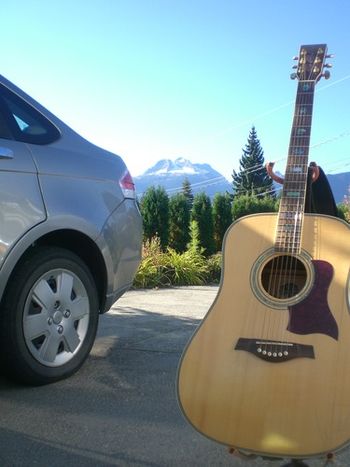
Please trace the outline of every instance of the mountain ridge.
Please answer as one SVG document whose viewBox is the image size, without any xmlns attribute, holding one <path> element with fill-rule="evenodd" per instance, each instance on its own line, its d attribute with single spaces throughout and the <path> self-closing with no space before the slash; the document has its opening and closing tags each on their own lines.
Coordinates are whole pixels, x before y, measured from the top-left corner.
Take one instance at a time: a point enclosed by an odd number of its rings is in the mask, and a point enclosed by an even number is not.
<svg viewBox="0 0 350 467">
<path fill-rule="evenodd" d="M 227 192 L 232 193 L 232 184 L 224 176 L 214 169 L 207 163 L 194 163 L 183 157 L 179 157 L 174 160 L 165 158 L 158 161 L 141 175 L 133 177 L 135 184 L 138 196 L 140 196 L 151 186 L 163 186 L 170 196 L 178 192 L 182 192 L 182 185 L 185 179 L 189 181 L 194 195 L 203 191 L 212 198 L 217 193 L 223 193 Z M 327 177 L 334 195 L 336 203 L 342 202 L 350 186 L 350 172 L 346 172 L 335 174 L 328 174 Z"/>
<path fill-rule="evenodd" d="M 186 177 L 190 182 L 193 194 L 205 191 L 210 197 L 214 196 L 216 192 L 225 192 L 231 190 L 231 184 L 225 177 L 206 163 L 193 163 L 181 156 L 174 160 L 168 159 L 162 159 L 148 169 L 140 176 L 133 177 L 138 195 L 141 196 L 146 189 L 151 186 L 163 186 L 169 195 L 182 191 L 182 185 Z"/>
</svg>

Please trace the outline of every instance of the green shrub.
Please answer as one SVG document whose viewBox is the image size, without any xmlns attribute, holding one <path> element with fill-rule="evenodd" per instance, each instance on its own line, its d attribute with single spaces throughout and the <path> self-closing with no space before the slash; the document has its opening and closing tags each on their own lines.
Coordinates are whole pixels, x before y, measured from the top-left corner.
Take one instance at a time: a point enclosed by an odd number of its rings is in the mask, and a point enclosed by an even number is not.
<svg viewBox="0 0 350 467">
<path fill-rule="evenodd" d="M 201 251 L 195 248 L 191 248 L 183 253 L 179 253 L 169 247 L 165 252 L 162 251 L 159 239 L 155 238 L 145 244 L 143 248 L 143 257 L 133 284 L 135 288 L 151 288 L 168 286 L 191 285 L 203 285 L 207 283 L 219 283 L 221 272 L 221 262 L 222 254 L 218 253 L 208 258 L 203 255 Z"/>
<path fill-rule="evenodd" d="M 254 195 L 243 195 L 234 197 L 232 205 L 232 215 L 234 220 L 247 215 L 252 214 L 266 212 L 276 212 L 278 209 L 278 202 L 272 197 L 267 196 L 262 198 Z"/>
<path fill-rule="evenodd" d="M 349 204 L 347 203 L 341 203 L 337 205 L 338 213 L 338 217 L 348 222 L 350 222 L 350 211 Z"/>
<path fill-rule="evenodd" d="M 142 254 L 142 259 L 134 280 L 134 286 L 138 288 L 149 288 L 170 285 L 171 283 L 166 274 L 166 270 L 165 266 L 166 262 L 165 257 L 166 254 L 161 250 L 160 241 L 158 238 L 154 238 L 144 244 Z"/>
<path fill-rule="evenodd" d="M 208 258 L 207 263 L 208 272 L 207 275 L 207 282 L 210 283 L 219 283 L 220 281 L 221 276 L 222 260 L 222 255 L 220 252 L 215 254 Z"/>
<path fill-rule="evenodd" d="M 206 281 L 208 268 L 206 259 L 198 252 L 192 249 L 188 250 L 183 253 L 178 253 L 174 250 L 169 248 L 165 256 L 167 271 L 167 275 L 170 279 L 172 285 L 203 285 Z"/>
</svg>

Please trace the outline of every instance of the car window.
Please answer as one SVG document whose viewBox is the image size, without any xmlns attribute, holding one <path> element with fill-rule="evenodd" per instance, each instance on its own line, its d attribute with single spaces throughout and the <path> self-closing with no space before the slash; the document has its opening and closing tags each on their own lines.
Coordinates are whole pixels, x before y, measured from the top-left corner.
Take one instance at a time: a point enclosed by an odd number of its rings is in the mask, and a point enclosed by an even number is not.
<svg viewBox="0 0 350 467">
<path fill-rule="evenodd" d="M 60 132 L 52 123 L 39 112 L 18 96 L 10 91 L 6 88 L 0 86 L 0 109 L 4 119 L 12 135 L 13 139 L 29 143 L 42 145 L 51 143 L 60 137 Z M 0 136 L 1 134 L 1 127 L 0 128 Z"/>
<path fill-rule="evenodd" d="M 6 120 L 0 111 L 0 138 L 7 139 L 13 139 L 12 136 L 11 132 L 9 128 Z M 1 100 L 0 102 L 0 108 L 1 106 Z"/>
</svg>

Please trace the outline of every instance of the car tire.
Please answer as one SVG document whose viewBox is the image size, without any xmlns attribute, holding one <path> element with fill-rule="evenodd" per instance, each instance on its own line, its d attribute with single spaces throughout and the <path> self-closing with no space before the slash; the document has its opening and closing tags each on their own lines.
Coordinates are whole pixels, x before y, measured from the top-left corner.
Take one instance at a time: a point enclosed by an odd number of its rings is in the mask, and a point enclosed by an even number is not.
<svg viewBox="0 0 350 467">
<path fill-rule="evenodd" d="M 34 385 L 48 384 L 70 376 L 78 370 L 87 358 L 95 339 L 99 314 L 98 296 L 95 283 L 88 267 L 78 256 L 66 249 L 55 247 L 38 247 L 22 261 L 9 281 L 1 307 L 0 319 L 1 347 L 1 358 L 7 371 L 12 377 L 21 382 Z"/>
</svg>

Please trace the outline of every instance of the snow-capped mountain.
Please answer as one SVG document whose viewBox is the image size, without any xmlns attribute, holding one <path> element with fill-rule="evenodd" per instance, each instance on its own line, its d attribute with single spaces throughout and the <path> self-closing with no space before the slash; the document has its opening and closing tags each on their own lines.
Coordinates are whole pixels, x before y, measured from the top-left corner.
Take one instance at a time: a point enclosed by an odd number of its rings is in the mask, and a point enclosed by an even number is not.
<svg viewBox="0 0 350 467">
<path fill-rule="evenodd" d="M 167 159 L 163 159 L 159 161 L 151 168 L 144 172 L 143 176 L 149 175 L 156 176 L 165 174 L 188 175 L 193 175 L 201 173 L 206 173 L 212 171 L 211 167 L 206 164 L 192 164 L 189 160 L 179 157 L 174 161 Z M 206 166 L 203 169 L 202 166 Z"/>
<path fill-rule="evenodd" d="M 165 159 L 160 160 L 152 167 L 147 170 L 141 175 L 134 178 L 137 192 L 139 196 L 150 186 L 163 186 L 169 195 L 182 191 L 182 187 L 183 181 L 187 178 L 191 184 L 193 195 L 203 191 L 211 197 L 217 192 L 225 193 L 227 191 L 231 192 L 231 185 L 227 179 L 208 164 L 202 164 L 192 163 L 187 159 L 180 157 L 175 160 Z"/>
</svg>

